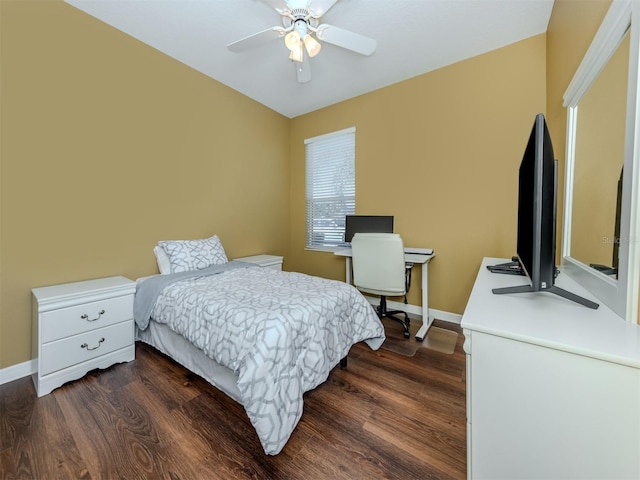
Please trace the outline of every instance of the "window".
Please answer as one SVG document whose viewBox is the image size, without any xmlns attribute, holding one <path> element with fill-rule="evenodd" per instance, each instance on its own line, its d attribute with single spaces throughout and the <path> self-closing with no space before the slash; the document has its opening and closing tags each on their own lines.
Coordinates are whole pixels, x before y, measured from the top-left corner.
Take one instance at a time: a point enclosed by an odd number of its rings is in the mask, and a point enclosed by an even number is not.
<svg viewBox="0 0 640 480">
<path fill-rule="evenodd" d="M 355 127 L 305 140 L 306 154 L 306 247 L 312 249 L 330 249 L 344 243 L 345 216 L 355 214 Z"/>
</svg>

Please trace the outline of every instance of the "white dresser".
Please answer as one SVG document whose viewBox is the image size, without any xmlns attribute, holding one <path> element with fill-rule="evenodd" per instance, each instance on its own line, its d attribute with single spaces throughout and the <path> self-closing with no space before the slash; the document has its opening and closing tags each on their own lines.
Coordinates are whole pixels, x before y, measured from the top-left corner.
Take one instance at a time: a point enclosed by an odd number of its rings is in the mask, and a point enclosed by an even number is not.
<svg viewBox="0 0 640 480">
<path fill-rule="evenodd" d="M 124 277 L 118 276 L 106 278 L 36 288 L 32 289 L 32 352 L 36 370 L 33 379 L 38 396 L 45 395 L 68 381 L 80 378 L 92 369 L 105 368 L 119 362 L 127 362 L 135 359 L 133 308 L 135 282 Z"/>
<path fill-rule="evenodd" d="M 282 269 L 283 257 L 274 255 L 260 254 L 262 255 L 257 255 L 238 258 L 233 259 L 236 260 L 256 264 L 266 268 L 269 268 L 281 271 Z"/>
<path fill-rule="evenodd" d="M 468 478 L 477 479 L 640 479 L 640 326 L 624 321 L 604 305 L 593 310 L 550 293 L 535 293 L 495 295 L 491 289 L 527 283 L 524 277 L 489 273 L 485 266 L 508 261 L 504 259 L 487 258 L 483 261 L 462 319 L 467 357 Z M 595 301 L 597 300 L 569 278 L 561 273 L 555 282 L 558 286 Z"/>
</svg>

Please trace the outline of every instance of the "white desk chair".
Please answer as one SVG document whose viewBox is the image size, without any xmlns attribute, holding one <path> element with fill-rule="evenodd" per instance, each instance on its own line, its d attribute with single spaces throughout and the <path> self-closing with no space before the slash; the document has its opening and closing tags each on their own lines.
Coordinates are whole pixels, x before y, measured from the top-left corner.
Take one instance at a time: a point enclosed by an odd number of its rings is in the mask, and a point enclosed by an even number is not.
<svg viewBox="0 0 640 480">
<path fill-rule="evenodd" d="M 377 313 L 380 318 L 390 318 L 402 324 L 404 328 L 404 337 L 409 339 L 410 333 L 409 329 L 410 321 L 406 311 L 387 311 L 386 296 L 404 296 L 407 292 L 407 286 L 404 249 L 402 238 L 398 234 L 382 233 L 355 233 L 351 243 L 353 268 L 353 281 L 356 288 L 362 292 L 380 296 L 380 304 L 377 309 Z M 404 320 L 395 315 L 404 315 Z"/>
</svg>

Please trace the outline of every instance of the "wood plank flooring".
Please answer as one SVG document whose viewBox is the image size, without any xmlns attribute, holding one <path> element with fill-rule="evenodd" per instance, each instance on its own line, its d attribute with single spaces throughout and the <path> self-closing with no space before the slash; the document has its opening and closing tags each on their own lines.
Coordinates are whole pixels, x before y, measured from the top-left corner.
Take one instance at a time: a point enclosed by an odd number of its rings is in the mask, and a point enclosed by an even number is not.
<svg viewBox="0 0 640 480">
<path fill-rule="evenodd" d="M 411 358 L 383 350 L 372 351 L 363 343 L 351 350 L 347 369 L 335 368 L 325 383 L 305 395 L 304 415 L 283 451 L 277 456 L 266 456 L 242 406 L 146 344 L 136 344 L 136 361 L 93 372 L 38 399 L 30 377 L 0 386 L 0 478 L 7 479 L 270 479 L 464 479 L 466 475 L 465 364 L 462 330 L 456 325 L 436 321 L 436 325 L 459 332 L 455 353 L 449 355 L 422 348 Z"/>
</svg>

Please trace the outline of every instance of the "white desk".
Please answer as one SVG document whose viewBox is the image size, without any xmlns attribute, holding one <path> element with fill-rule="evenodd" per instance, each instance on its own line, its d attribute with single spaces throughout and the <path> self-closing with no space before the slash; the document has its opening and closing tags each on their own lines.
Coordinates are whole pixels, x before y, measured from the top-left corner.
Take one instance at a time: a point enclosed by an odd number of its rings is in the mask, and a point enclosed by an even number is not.
<svg viewBox="0 0 640 480">
<path fill-rule="evenodd" d="M 419 341 L 423 341 L 434 320 L 429 316 L 428 301 L 428 265 L 431 259 L 435 257 L 435 254 L 426 255 L 418 254 L 405 254 L 405 262 L 409 264 L 421 264 L 422 308 L 422 325 L 416 334 L 415 338 Z M 335 255 L 346 257 L 346 283 L 352 284 L 352 265 L 351 261 L 352 253 L 351 248 L 342 248 L 334 252 Z"/>
</svg>

